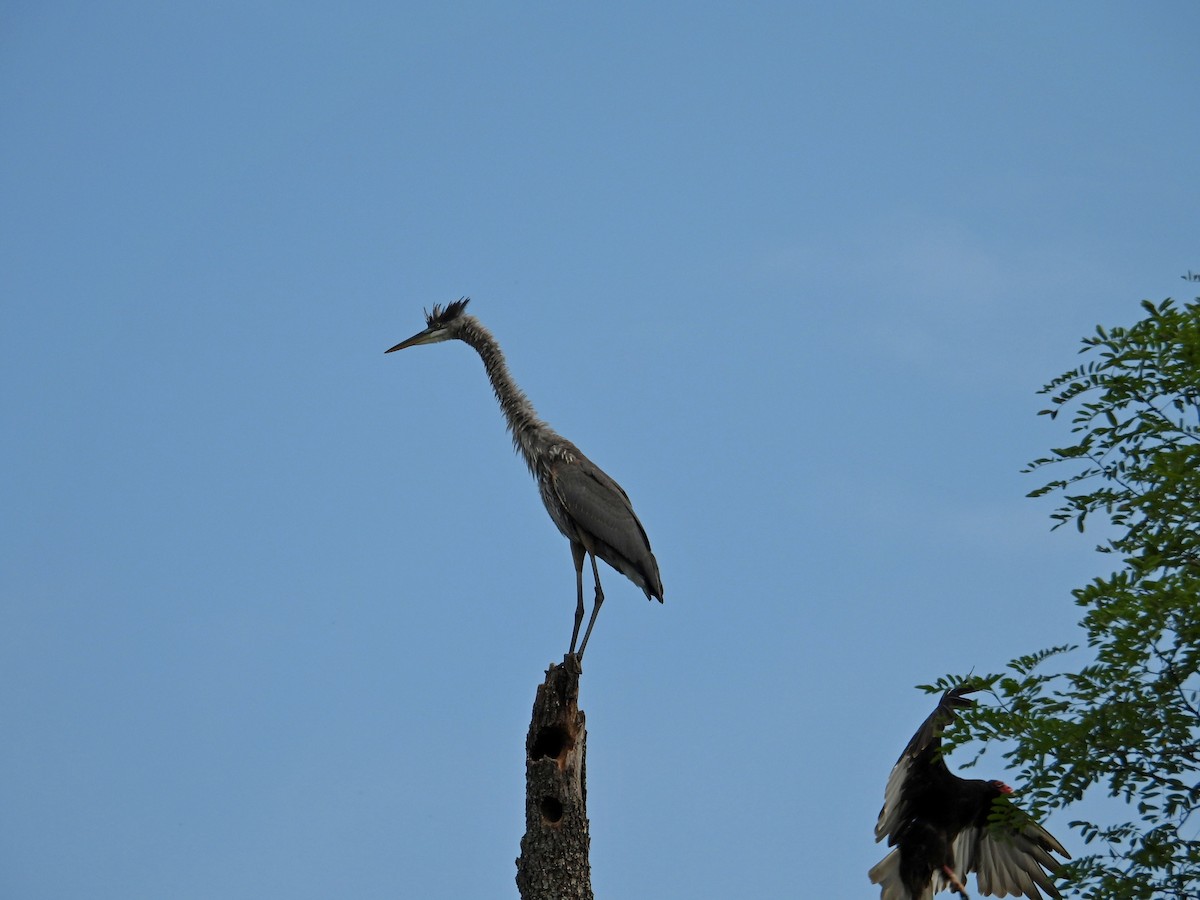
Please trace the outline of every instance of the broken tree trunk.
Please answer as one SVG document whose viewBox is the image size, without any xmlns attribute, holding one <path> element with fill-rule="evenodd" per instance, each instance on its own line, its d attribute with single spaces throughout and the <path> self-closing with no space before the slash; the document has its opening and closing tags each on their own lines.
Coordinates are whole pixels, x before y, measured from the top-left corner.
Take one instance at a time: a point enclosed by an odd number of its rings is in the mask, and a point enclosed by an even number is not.
<svg viewBox="0 0 1200 900">
<path fill-rule="evenodd" d="M 585 777 L 586 743 L 585 716 L 578 706 L 580 667 L 577 658 L 568 654 L 562 664 L 550 665 L 544 683 L 538 687 L 526 744 L 526 832 L 522 840 L 516 880 L 522 900 L 593 900 L 589 859 L 589 825 L 586 813 L 586 788 Z"/>
</svg>

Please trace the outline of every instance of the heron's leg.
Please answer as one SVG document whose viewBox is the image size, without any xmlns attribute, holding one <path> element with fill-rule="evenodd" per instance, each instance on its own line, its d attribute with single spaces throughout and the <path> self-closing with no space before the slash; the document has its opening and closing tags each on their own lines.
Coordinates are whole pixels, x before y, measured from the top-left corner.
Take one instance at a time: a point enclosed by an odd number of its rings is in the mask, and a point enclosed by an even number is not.
<svg viewBox="0 0 1200 900">
<path fill-rule="evenodd" d="M 948 865 L 944 865 L 943 870 L 949 880 L 950 886 L 953 892 L 958 894 L 965 900 L 969 900 L 969 896 L 965 887 L 952 868 Z"/>
<path fill-rule="evenodd" d="M 585 553 L 584 547 L 580 544 L 572 542 L 571 547 L 577 583 L 577 604 L 574 621 L 574 626 L 570 646 L 569 655 L 575 653 L 575 647 L 584 614 L 583 585 L 583 564 Z"/>
<path fill-rule="evenodd" d="M 601 586 L 594 554 L 590 556 L 594 576 L 595 588 L 595 599 L 593 609 L 579 652 L 580 659 L 582 657 L 587 644 L 599 610 L 604 600 L 604 595 Z"/>
</svg>

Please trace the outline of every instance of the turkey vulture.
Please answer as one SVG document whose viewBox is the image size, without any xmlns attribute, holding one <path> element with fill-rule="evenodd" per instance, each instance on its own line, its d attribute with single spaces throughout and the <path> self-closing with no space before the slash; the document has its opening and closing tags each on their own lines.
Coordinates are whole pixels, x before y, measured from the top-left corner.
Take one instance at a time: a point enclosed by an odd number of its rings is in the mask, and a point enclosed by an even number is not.
<svg viewBox="0 0 1200 900">
<path fill-rule="evenodd" d="M 1069 854 L 1052 835 L 1006 799 L 1013 790 L 1002 782 L 960 778 L 949 771 L 941 754 L 941 735 L 959 708 L 971 707 L 976 701 L 963 697 L 980 689 L 966 684 L 947 689 L 935 710 L 919 728 L 892 769 L 885 791 L 885 801 L 875 828 L 876 842 L 886 837 L 894 849 L 869 871 L 871 882 L 882 886 L 881 900 L 931 900 L 934 894 L 949 888 L 966 899 L 965 877 L 975 871 L 980 891 L 983 895 L 1025 897 L 1042 900 L 1039 888 L 1053 898 L 1062 897 L 1042 868 L 1054 873 L 1062 864 L 1049 853 L 1054 851 L 1069 859 Z M 989 817 L 1000 812 L 999 820 L 989 824 Z"/>
</svg>

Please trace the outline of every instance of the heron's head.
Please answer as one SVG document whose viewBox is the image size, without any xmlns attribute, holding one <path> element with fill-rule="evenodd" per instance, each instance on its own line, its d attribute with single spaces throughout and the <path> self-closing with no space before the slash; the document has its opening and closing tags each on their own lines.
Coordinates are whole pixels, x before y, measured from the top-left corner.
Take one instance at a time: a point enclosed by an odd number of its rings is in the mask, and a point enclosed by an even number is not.
<svg viewBox="0 0 1200 900">
<path fill-rule="evenodd" d="M 450 303 L 444 308 L 436 304 L 431 311 L 426 313 L 427 328 L 385 351 L 392 352 L 414 346 L 439 342 L 456 338 L 464 318 L 464 310 L 470 299 L 465 297 Z"/>
</svg>

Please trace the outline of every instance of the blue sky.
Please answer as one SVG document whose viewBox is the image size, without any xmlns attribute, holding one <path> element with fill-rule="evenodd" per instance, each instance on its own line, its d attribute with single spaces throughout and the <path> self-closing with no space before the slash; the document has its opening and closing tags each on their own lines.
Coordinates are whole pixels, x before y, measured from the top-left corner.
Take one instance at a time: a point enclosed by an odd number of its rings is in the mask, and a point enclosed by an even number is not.
<svg viewBox="0 0 1200 900">
<path fill-rule="evenodd" d="M 1037 387 L 1075 363 L 1078 339 L 1097 325 L 1135 321 L 1140 299 L 1193 295 L 1179 275 L 1199 268 L 1197 160 L 1200 11 L 1192 4 L 647 5 L 353 4 L 15 4 L 0 11 L 0 410 L 3 418 L 0 541 L 0 895 L 17 898 L 510 897 L 523 822 L 523 743 L 535 686 L 567 645 L 575 596 L 570 555 L 510 444 L 477 357 L 461 343 L 382 353 L 423 326 L 421 308 L 469 294 L 540 413 L 624 485 L 650 535 L 666 587 L 661 608 L 612 571 L 583 679 L 594 888 L 603 897 L 873 896 L 865 871 L 882 854 L 871 835 L 889 768 L 932 702 L 911 686 L 950 671 L 993 670 L 1018 653 L 1078 639 L 1070 590 L 1105 570 L 1093 536 L 1055 531 L 1021 466 L 1065 438 L 1063 427 L 1038 417 Z M 1065 818 L 1050 828 L 1077 850 Z"/>
</svg>

